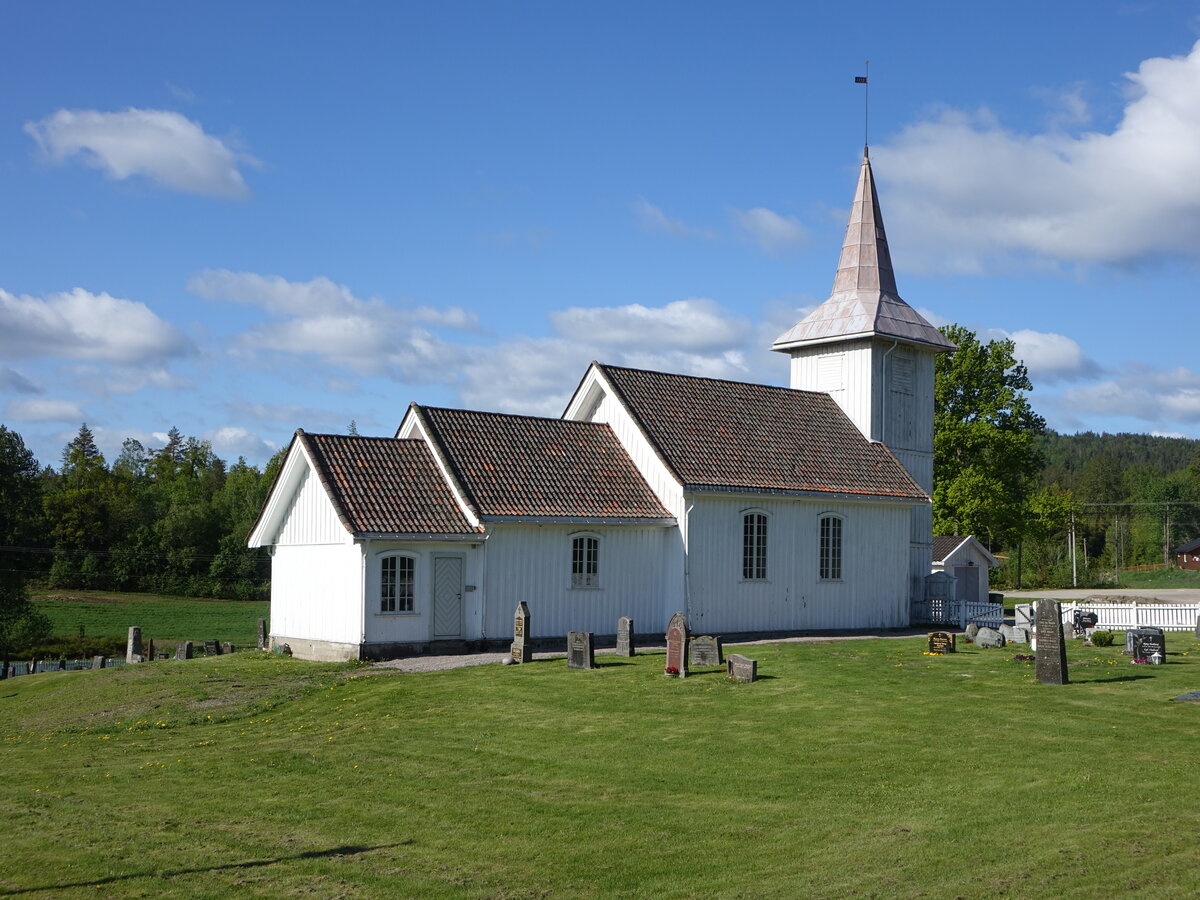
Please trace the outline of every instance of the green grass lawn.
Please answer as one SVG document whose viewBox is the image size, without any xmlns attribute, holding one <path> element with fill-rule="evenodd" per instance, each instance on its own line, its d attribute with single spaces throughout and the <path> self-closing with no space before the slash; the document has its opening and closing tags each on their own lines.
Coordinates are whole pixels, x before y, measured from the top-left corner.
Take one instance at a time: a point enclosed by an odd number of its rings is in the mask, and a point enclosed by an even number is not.
<svg viewBox="0 0 1200 900">
<path fill-rule="evenodd" d="M 215 640 L 246 644 L 255 644 L 257 619 L 269 617 L 269 602 L 246 602 L 169 597 L 159 595 L 77 590 L 47 590 L 30 592 L 37 607 L 50 618 L 56 635 L 76 637 L 81 627 L 88 638 L 110 635 L 126 636 L 130 626 L 141 626 L 143 637 L 158 640 Z"/>
<path fill-rule="evenodd" d="M 1144 589 L 1167 588 L 1200 588 L 1200 570 L 1186 570 L 1171 567 L 1165 569 L 1145 571 L 1122 570 L 1119 577 L 1120 587 Z"/>
<path fill-rule="evenodd" d="M 1070 648 L 1072 685 L 1040 686 L 1030 663 L 1013 661 L 1013 647 L 927 658 L 922 639 L 754 646 L 763 680 L 747 686 L 708 670 L 685 680 L 663 678 L 661 653 L 627 660 L 601 654 L 597 671 L 568 671 L 562 659 L 414 675 L 251 653 L 100 671 L 49 674 L 0 682 L 0 820 L 6 822 L 0 892 L 23 897 L 106 896 L 533 897 L 880 897 L 1180 897 L 1200 894 L 1200 806 L 1195 799 L 1200 706 L 1169 699 L 1200 688 L 1200 645 L 1189 635 L 1170 634 L 1168 665 L 1132 667 L 1116 648 Z"/>
</svg>

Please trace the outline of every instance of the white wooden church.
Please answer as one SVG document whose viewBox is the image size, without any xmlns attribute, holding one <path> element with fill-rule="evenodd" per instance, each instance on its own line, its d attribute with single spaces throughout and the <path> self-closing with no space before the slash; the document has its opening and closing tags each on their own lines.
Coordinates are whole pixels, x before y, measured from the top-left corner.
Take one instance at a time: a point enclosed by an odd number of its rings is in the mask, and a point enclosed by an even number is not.
<svg viewBox="0 0 1200 900">
<path fill-rule="evenodd" d="M 514 608 L 523 599 L 530 609 L 532 637 L 562 637 L 570 630 L 612 635 L 619 617 L 631 616 L 639 633 L 662 633 L 673 611 L 684 610 L 693 631 L 712 633 L 903 627 L 930 571 L 934 358 L 954 346 L 899 297 L 868 157 L 865 153 L 832 295 L 776 341 L 772 348 L 791 357 L 791 389 L 591 364 L 560 419 L 410 405 L 393 439 L 297 432 L 248 542 L 272 550 L 271 641 L 310 659 L 380 658 L 467 642 L 511 640 Z"/>
</svg>

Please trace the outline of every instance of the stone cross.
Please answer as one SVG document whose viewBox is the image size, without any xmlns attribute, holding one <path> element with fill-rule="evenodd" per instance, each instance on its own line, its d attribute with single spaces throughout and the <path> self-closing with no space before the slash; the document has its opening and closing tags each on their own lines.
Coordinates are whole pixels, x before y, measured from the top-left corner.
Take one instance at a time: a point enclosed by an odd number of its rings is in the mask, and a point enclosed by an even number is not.
<svg viewBox="0 0 1200 900">
<path fill-rule="evenodd" d="M 133 663 L 139 661 L 142 653 L 141 627 L 137 626 L 131 626 L 128 631 L 126 657 L 126 663 Z"/>
<path fill-rule="evenodd" d="M 1035 617 L 1036 651 L 1035 671 L 1038 681 L 1042 683 L 1063 685 L 1069 682 L 1060 605 L 1057 601 L 1042 599 L 1038 602 Z"/>
<path fill-rule="evenodd" d="M 632 657 L 636 654 L 633 620 L 629 617 L 622 617 L 618 619 L 616 641 L 616 656 Z"/>
<path fill-rule="evenodd" d="M 518 663 L 523 663 L 531 661 L 532 657 L 530 642 L 530 613 L 526 602 L 521 600 L 516 609 L 514 615 L 514 638 L 509 652 L 513 660 Z"/>
<path fill-rule="evenodd" d="M 569 632 L 567 638 L 568 662 L 568 668 L 575 669 L 595 669 L 594 650 L 594 636 L 592 632 Z"/>
<path fill-rule="evenodd" d="M 688 677 L 688 661 L 687 657 L 688 639 L 688 630 L 686 618 L 682 612 L 677 612 L 670 618 L 665 637 L 667 649 L 665 667 L 664 671 L 669 675 L 676 675 L 680 677 Z"/>
</svg>

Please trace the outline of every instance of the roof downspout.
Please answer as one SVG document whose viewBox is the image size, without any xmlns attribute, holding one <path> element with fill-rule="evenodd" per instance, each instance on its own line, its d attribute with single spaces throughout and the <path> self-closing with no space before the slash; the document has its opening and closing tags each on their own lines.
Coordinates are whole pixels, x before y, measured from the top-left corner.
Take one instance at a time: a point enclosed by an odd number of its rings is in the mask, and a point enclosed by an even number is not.
<svg viewBox="0 0 1200 900">
<path fill-rule="evenodd" d="M 360 594 L 360 640 L 358 656 L 360 661 L 363 657 L 363 652 L 366 641 L 366 611 L 368 600 L 367 588 L 370 538 L 365 538 L 361 545 L 362 558 L 361 563 Z"/>
<path fill-rule="evenodd" d="M 691 615 L 690 570 L 690 514 L 696 504 L 692 503 L 684 508 L 682 536 L 684 547 L 684 563 L 685 567 L 684 576 L 684 613 L 685 619 Z"/>
</svg>

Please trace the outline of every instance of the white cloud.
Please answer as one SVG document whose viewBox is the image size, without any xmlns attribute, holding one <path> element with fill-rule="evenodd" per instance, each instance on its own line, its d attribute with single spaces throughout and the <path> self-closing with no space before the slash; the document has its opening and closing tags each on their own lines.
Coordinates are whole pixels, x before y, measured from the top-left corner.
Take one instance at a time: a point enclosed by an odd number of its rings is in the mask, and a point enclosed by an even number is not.
<svg viewBox="0 0 1200 900">
<path fill-rule="evenodd" d="M 762 250 L 774 256 L 779 256 L 804 246 L 809 240 L 808 230 L 795 217 L 785 217 L 763 206 L 746 210 L 734 210 L 733 215 L 736 222 Z"/>
<path fill-rule="evenodd" d="M 651 350 L 670 349 L 700 351 L 716 349 L 739 343 L 751 329 L 747 321 L 731 316 L 712 300 L 704 298 L 693 298 L 671 302 L 662 307 L 652 308 L 637 303 L 616 307 L 571 308 L 549 314 L 556 334 L 579 343 L 628 349 Z"/>
<path fill-rule="evenodd" d="M 1183 367 L 1166 370 L 1140 364 L 1131 365 L 1113 377 L 1104 381 L 1067 391 L 1064 396 L 1065 405 L 1077 412 L 1111 416 L 1125 416 L 1164 428 L 1171 422 L 1200 423 L 1200 375 Z"/>
<path fill-rule="evenodd" d="M 974 274 L 1019 260 L 1058 263 L 1126 262 L 1163 255 L 1195 256 L 1200 248 L 1200 180 L 1183 174 L 1200 170 L 1200 46 L 1199 42 L 1187 56 L 1147 59 L 1128 78 L 1127 102 L 1122 120 L 1109 132 L 1094 131 L 1073 135 L 1056 128 L 1040 135 L 1008 131 L 985 109 L 972 114 L 954 110 L 909 126 L 888 144 L 871 148 L 878 176 L 884 183 L 890 235 L 908 264 L 928 269 Z M 1071 113 L 1077 118 L 1087 113 L 1079 102 Z"/>
<path fill-rule="evenodd" d="M 1077 342 L 1061 334 L 1022 329 L 1008 335 L 1015 343 L 1015 354 L 1026 366 L 1034 383 L 1049 383 L 1095 377 L 1103 371 L 1097 363 L 1086 356 Z"/>
<path fill-rule="evenodd" d="M 224 426 L 203 434 L 204 439 L 209 441 L 216 455 L 227 460 L 242 456 L 255 460 L 271 455 L 278 449 L 278 445 L 261 437 L 250 430 L 237 426 Z"/>
<path fill-rule="evenodd" d="M 366 300 L 355 297 L 350 289 L 321 276 L 307 282 L 291 282 L 277 276 L 209 269 L 190 279 L 187 289 L 209 300 L 225 300 L 258 306 L 278 317 L 275 321 L 259 323 L 237 338 L 237 351 L 246 357 L 256 357 L 263 351 L 310 357 L 361 375 L 383 375 L 413 384 L 441 380 L 465 351 L 437 336 L 433 329 L 472 331 L 479 327 L 475 313 L 456 307 L 443 308 L 395 306 L 377 298 Z"/>
<path fill-rule="evenodd" d="M 43 398 L 10 402 L 5 409 L 5 414 L 8 418 L 21 421 L 67 422 L 82 422 L 86 417 L 78 404 L 70 401 Z"/>
<path fill-rule="evenodd" d="M 233 149 L 221 140 L 206 133 L 200 125 L 173 111 L 130 108 L 120 112 L 61 109 L 41 121 L 25 123 L 24 130 L 33 137 L 50 162 L 61 164 L 77 156 L 87 165 L 102 170 L 112 179 L 122 180 L 139 175 L 168 188 L 187 193 L 233 198 L 244 197 L 248 191 L 238 167 L 240 163 L 255 164 L 254 159 Z"/>
<path fill-rule="evenodd" d="M 300 427 L 311 427 L 315 425 L 347 425 L 352 417 L 346 413 L 301 406 L 297 404 L 281 404 L 255 403 L 243 401 L 236 401 L 228 404 L 228 408 L 238 415 L 260 421 L 268 421 L 283 422 L 295 425 L 299 423 Z M 366 424 L 366 419 L 360 419 L 358 424 Z"/>
<path fill-rule="evenodd" d="M 711 230 L 688 225 L 681 220 L 669 217 L 664 211 L 644 198 L 640 197 L 630 205 L 635 217 L 642 229 L 651 232 L 660 232 L 676 237 L 687 238 L 692 237 L 711 240 L 716 238 L 716 234 Z"/>
<path fill-rule="evenodd" d="M 0 289 L 0 352 L 11 357 L 50 357 L 144 366 L 193 352 L 192 344 L 174 325 L 159 317 L 142 303 L 113 297 L 105 293 L 96 294 L 78 288 L 44 298 L 14 295 Z"/>
</svg>

